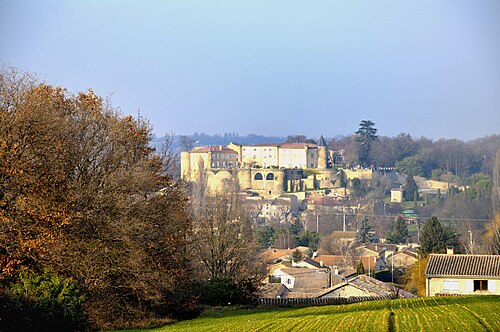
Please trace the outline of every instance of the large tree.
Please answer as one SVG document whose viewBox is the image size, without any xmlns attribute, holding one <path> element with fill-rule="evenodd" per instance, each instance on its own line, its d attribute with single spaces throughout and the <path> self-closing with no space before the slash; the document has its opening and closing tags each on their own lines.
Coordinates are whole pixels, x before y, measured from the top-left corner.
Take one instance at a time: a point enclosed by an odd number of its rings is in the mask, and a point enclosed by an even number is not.
<svg viewBox="0 0 500 332">
<path fill-rule="evenodd" d="M 88 295 L 86 308 L 94 324 L 107 329 L 125 325 L 124 320 L 137 320 L 181 312 L 193 302 L 179 294 L 182 284 L 189 280 L 188 261 L 184 259 L 190 225 L 182 190 L 165 170 L 169 162 L 161 158 L 150 146 L 152 137 L 150 125 L 144 120 L 122 115 L 108 102 L 91 92 L 72 94 L 65 89 L 38 83 L 29 76 L 11 68 L 3 68 L 0 75 L 0 283 L 17 282 L 20 271 L 29 270 L 39 274 L 46 269 L 75 279 Z"/>
<path fill-rule="evenodd" d="M 447 247 L 451 247 L 456 248 L 458 244 L 457 236 L 456 231 L 452 226 L 443 226 L 437 217 L 433 216 L 423 225 L 422 231 L 420 235 L 420 248 L 421 254 L 425 256 L 430 253 L 439 253 L 444 251 Z"/>
<path fill-rule="evenodd" d="M 413 175 L 407 175 L 405 182 L 403 186 L 403 196 L 406 201 L 411 201 L 416 199 L 417 198 L 418 200 L 418 186 L 414 179 Z"/>
<path fill-rule="evenodd" d="M 375 123 L 369 120 L 363 120 L 360 122 L 359 129 L 355 133 L 355 140 L 358 146 L 358 152 L 359 162 L 364 166 L 369 166 L 371 162 L 370 153 L 372 144 L 377 138 L 377 130 L 375 127 Z"/>
<path fill-rule="evenodd" d="M 399 244 L 402 243 L 406 243 L 408 239 L 408 228 L 404 219 L 400 217 L 398 217 L 393 223 L 392 232 L 388 235 L 387 239 L 389 243 Z"/>
<path fill-rule="evenodd" d="M 367 217 L 364 217 L 361 221 L 358 228 L 356 235 L 356 241 L 359 243 L 368 243 L 373 241 L 373 234 L 372 232 L 373 228 L 369 221 Z"/>
</svg>

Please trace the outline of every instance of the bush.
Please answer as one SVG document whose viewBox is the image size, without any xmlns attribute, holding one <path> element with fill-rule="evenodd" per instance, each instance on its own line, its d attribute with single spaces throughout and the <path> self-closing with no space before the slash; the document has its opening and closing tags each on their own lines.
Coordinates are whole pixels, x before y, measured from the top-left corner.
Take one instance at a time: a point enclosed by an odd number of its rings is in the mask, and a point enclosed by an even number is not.
<svg viewBox="0 0 500 332">
<path fill-rule="evenodd" d="M 212 278 L 205 283 L 199 285 L 200 291 L 201 302 L 206 305 L 215 306 L 224 306 L 228 305 L 241 304 L 245 305 L 253 303 L 256 297 L 257 288 L 255 282 L 252 280 L 243 280 L 236 282 L 229 278 Z"/>
<path fill-rule="evenodd" d="M 0 331 L 81 331 L 87 329 L 87 318 L 83 309 L 85 297 L 80 291 L 76 282 L 71 279 L 62 277 L 46 272 L 41 275 L 24 272 L 20 274 L 20 282 L 8 285 L 0 294 Z"/>
</svg>

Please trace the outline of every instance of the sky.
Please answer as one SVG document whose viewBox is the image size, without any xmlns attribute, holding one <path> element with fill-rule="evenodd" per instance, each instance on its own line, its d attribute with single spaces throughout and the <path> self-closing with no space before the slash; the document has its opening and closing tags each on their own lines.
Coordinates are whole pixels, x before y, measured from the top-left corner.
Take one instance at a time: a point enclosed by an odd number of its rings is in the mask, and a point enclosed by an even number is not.
<svg viewBox="0 0 500 332">
<path fill-rule="evenodd" d="M 232 132 L 279 136 L 303 134 L 316 139 L 321 134 L 329 137 L 352 134 L 364 119 L 374 121 L 379 135 L 394 136 L 404 131 L 415 137 L 472 139 L 500 133 L 500 0 L 340 1 L 287 1 L 149 0 L 137 1 L 115 0 L 84 1 L 0 0 L 0 61 L 7 65 L 37 73 L 42 80 L 78 92 L 91 88 L 101 96 L 110 96 L 114 106 L 119 107 L 123 114 L 141 115 L 149 120 L 158 137 L 168 133 L 183 135 L 202 132 L 210 134 Z"/>
</svg>

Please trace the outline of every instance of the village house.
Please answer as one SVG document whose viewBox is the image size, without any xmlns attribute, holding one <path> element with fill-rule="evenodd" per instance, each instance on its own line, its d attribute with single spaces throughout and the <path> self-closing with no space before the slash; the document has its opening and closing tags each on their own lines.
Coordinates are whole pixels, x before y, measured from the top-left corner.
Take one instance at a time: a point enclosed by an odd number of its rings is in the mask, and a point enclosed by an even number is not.
<svg viewBox="0 0 500 332">
<path fill-rule="evenodd" d="M 366 275 L 360 275 L 343 283 L 336 285 L 321 292 L 316 295 L 316 298 L 325 298 L 340 297 L 347 298 L 357 296 L 378 296 L 404 298 L 412 298 L 416 297 L 415 295 Z"/>
<path fill-rule="evenodd" d="M 395 268 L 399 269 L 403 269 L 408 268 L 414 264 L 418 261 L 418 256 L 415 252 L 408 250 L 404 249 L 393 254 L 389 254 L 386 258 L 386 263 L 388 266 L 392 266 Z"/>
<path fill-rule="evenodd" d="M 455 255 L 452 250 L 448 250 L 448 254 L 431 254 L 425 271 L 426 281 L 426 292 L 427 296 L 443 295 L 455 295 L 459 294 L 466 295 L 486 295 L 493 294 L 500 295 L 500 255 Z"/>
</svg>

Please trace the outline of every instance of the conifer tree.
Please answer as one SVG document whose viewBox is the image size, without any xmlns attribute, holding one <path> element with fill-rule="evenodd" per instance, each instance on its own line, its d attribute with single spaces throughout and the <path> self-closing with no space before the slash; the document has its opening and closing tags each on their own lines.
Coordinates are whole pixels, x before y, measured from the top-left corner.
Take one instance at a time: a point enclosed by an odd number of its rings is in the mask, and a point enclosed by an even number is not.
<svg viewBox="0 0 500 332">
<path fill-rule="evenodd" d="M 357 232 L 356 238 L 357 242 L 361 243 L 365 243 L 372 242 L 373 240 L 372 227 L 370 223 L 369 222 L 367 217 L 366 217 L 364 218 L 363 218 L 360 224 L 360 226 Z"/>
</svg>

